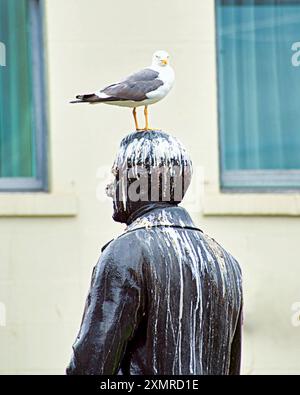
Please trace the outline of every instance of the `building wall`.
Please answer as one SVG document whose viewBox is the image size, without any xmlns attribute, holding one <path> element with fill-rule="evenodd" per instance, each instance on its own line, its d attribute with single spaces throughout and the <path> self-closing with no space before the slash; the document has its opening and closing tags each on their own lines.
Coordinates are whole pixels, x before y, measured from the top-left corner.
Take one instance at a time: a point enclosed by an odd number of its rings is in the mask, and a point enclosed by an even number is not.
<svg viewBox="0 0 300 395">
<path fill-rule="evenodd" d="M 176 75 L 176 85 L 168 97 L 162 102 L 150 108 L 151 126 L 160 128 L 178 137 L 189 150 L 197 171 L 191 189 L 191 198 L 186 204 L 198 226 L 215 238 L 240 261 L 244 275 L 245 303 L 243 359 L 243 373 L 300 373 L 299 340 L 300 328 L 292 325 L 292 304 L 299 301 L 300 251 L 299 195 L 223 195 L 219 193 L 216 65 L 214 0 L 151 0 L 109 0 L 45 0 L 45 34 L 48 93 L 50 194 L 0 194 L 0 262 L 1 266 L 0 301 L 6 310 L 6 326 L 0 326 L 0 373 L 52 373 L 63 374 L 71 354 L 71 345 L 77 335 L 93 266 L 97 261 L 101 246 L 124 230 L 122 226 L 111 221 L 111 203 L 103 198 L 104 182 L 121 138 L 134 129 L 130 110 L 107 106 L 69 105 L 68 100 L 76 94 L 98 88 L 150 63 L 152 54 L 157 49 L 168 49 Z M 201 188 L 201 174 L 204 174 L 204 188 Z M 193 200 L 196 191 L 200 192 L 197 196 L 198 201 Z"/>
</svg>

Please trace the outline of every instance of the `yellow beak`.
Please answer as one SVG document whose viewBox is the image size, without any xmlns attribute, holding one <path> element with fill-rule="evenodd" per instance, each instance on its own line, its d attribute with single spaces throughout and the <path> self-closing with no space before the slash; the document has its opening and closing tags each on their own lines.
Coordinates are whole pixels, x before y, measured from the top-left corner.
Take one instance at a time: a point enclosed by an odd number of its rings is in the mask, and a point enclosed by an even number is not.
<svg viewBox="0 0 300 395">
<path fill-rule="evenodd" d="M 168 64 L 168 60 L 167 59 L 163 59 L 161 62 L 163 63 L 161 64 L 167 65 Z"/>
</svg>

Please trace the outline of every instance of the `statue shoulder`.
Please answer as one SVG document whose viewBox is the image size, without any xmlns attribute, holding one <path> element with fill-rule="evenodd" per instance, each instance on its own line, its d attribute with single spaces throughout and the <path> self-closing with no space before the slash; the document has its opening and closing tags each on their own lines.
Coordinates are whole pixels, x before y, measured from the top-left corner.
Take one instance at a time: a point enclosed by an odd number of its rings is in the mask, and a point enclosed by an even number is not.
<svg viewBox="0 0 300 395">
<path fill-rule="evenodd" d="M 222 266 L 224 266 L 228 264 L 233 265 L 240 277 L 242 276 L 241 268 L 237 260 L 232 256 L 230 252 L 229 252 L 220 245 L 216 240 L 204 233 L 203 233 L 202 237 L 205 241 L 210 250 L 210 251 L 213 255 L 219 262 Z"/>
<path fill-rule="evenodd" d="M 105 245 L 101 247 L 101 252 L 102 252 L 108 247 L 110 243 L 114 241 L 114 239 L 111 239 L 110 241 L 105 244 Z"/>
<path fill-rule="evenodd" d="M 125 233 L 126 232 L 108 242 L 101 248 L 102 258 L 117 259 L 121 259 L 122 257 L 140 255 L 142 252 L 142 243 L 138 241 L 141 241 L 136 236 L 136 232 Z"/>
</svg>

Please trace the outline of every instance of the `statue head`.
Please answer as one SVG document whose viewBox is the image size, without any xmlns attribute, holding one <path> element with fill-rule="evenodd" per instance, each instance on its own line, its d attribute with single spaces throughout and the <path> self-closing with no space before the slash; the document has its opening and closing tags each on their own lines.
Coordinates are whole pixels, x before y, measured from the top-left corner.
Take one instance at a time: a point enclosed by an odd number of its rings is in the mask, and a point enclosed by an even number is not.
<svg viewBox="0 0 300 395">
<path fill-rule="evenodd" d="M 183 145 L 175 138 L 161 131 L 143 131 L 130 134 L 121 141 L 119 150 L 113 165 L 112 170 L 114 178 L 114 182 L 107 187 L 107 194 L 113 198 L 113 219 L 118 222 L 127 223 L 134 212 L 144 207 L 156 204 L 176 205 L 181 202 L 190 184 L 192 173 L 192 163 Z"/>
</svg>

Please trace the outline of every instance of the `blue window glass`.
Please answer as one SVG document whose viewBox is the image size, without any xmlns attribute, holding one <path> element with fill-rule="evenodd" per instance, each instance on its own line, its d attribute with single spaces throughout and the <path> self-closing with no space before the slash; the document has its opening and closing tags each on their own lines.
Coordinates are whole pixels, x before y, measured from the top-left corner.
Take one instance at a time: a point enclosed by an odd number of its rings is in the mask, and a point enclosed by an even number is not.
<svg viewBox="0 0 300 395">
<path fill-rule="evenodd" d="M 36 0 L 0 0 L 0 93 L 0 190 L 44 190 L 46 185 L 45 169 L 46 165 L 45 144 L 45 123 L 43 103 L 44 103 L 42 74 L 42 44 L 40 2 Z"/>
<path fill-rule="evenodd" d="M 221 165 L 221 184 L 223 188 L 249 188 L 253 187 L 272 188 L 300 188 L 300 129 L 299 125 L 300 81 L 300 51 L 298 63 L 297 53 L 300 49 L 300 1 L 278 0 L 227 0 L 217 0 L 216 16 L 217 22 L 219 105 L 219 118 Z"/>
</svg>

